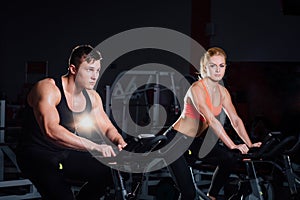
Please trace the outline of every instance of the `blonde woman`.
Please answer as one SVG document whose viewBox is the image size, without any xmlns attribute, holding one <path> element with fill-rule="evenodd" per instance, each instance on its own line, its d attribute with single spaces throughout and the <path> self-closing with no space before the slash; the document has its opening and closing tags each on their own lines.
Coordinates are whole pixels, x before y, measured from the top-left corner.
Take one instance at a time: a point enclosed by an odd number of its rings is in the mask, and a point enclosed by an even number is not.
<svg viewBox="0 0 300 200">
<path fill-rule="evenodd" d="M 198 159 L 200 153 L 198 153 L 203 142 L 203 136 L 208 130 L 213 132 L 223 144 L 216 142 L 211 144 L 211 150 L 201 159 L 206 160 L 217 166 L 207 196 L 214 200 L 230 175 L 232 168 L 237 161 L 230 150 L 234 149 L 238 149 L 241 153 L 246 154 L 251 147 L 260 147 L 262 142 L 252 143 L 241 119 L 237 114 L 229 93 L 225 87 L 220 84 L 220 82 L 224 76 L 226 69 L 226 53 L 220 48 L 214 47 L 209 49 L 202 57 L 200 63 L 200 70 L 201 78 L 190 86 L 184 99 L 184 108 L 182 113 L 178 120 L 173 125 L 166 134 L 171 139 L 176 134 L 182 134 L 187 138 L 193 140 L 192 147 L 198 151 L 196 154 Z M 184 157 L 182 156 L 169 166 L 181 192 L 181 198 L 189 200 L 197 198 L 195 189 L 193 185 L 193 181 Z M 220 122 L 217 118 L 221 112 L 223 108 L 230 121 L 234 129 L 243 142 L 242 144 L 235 144 L 228 135 Z"/>
</svg>

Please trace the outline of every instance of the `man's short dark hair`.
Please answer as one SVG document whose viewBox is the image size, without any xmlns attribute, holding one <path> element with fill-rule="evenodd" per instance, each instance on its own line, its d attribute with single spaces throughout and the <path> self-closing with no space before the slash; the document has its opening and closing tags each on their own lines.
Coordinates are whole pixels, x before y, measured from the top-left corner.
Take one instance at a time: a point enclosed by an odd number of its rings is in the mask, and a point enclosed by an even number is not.
<svg viewBox="0 0 300 200">
<path fill-rule="evenodd" d="M 77 68 L 79 67 L 82 62 L 87 61 L 88 63 L 103 59 L 102 58 L 100 52 L 94 49 L 92 46 L 88 45 L 81 45 L 77 46 L 73 49 L 69 58 L 69 66 L 72 65 L 73 65 Z"/>
</svg>

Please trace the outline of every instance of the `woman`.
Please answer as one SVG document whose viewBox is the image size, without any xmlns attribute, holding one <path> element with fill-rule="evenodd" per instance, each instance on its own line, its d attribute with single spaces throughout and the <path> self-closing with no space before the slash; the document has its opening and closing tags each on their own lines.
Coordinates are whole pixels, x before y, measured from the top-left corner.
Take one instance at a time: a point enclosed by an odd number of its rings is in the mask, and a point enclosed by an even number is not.
<svg viewBox="0 0 300 200">
<path fill-rule="evenodd" d="M 215 142 L 213 147 L 203 159 L 206 159 L 217 165 L 208 193 L 209 198 L 214 200 L 230 175 L 230 170 L 237 161 L 232 154 L 231 149 L 238 149 L 241 153 L 246 154 L 250 148 L 260 146 L 262 142 L 252 143 L 247 133 L 243 123 L 236 111 L 232 103 L 230 95 L 226 88 L 219 83 L 222 79 L 225 73 L 226 67 L 226 54 L 221 48 L 213 47 L 206 52 L 201 59 L 200 64 L 200 73 L 202 78 L 192 84 L 188 90 L 184 99 L 184 109 L 179 119 L 173 124 L 172 128 L 165 134 L 171 139 L 176 134 L 182 134 L 188 138 L 194 140 L 192 146 L 196 144 L 195 141 L 198 141 L 196 148 L 198 151 L 198 159 L 200 154 L 199 150 L 202 143 L 202 137 L 206 131 L 210 130 L 222 141 L 224 145 Z M 190 200 L 196 198 L 196 192 L 191 175 L 184 157 L 182 156 L 170 165 L 172 173 L 180 190 L 182 199 L 186 199 Z M 237 134 L 242 140 L 244 144 L 235 144 L 230 138 L 217 118 L 220 114 L 223 108 Z"/>
</svg>

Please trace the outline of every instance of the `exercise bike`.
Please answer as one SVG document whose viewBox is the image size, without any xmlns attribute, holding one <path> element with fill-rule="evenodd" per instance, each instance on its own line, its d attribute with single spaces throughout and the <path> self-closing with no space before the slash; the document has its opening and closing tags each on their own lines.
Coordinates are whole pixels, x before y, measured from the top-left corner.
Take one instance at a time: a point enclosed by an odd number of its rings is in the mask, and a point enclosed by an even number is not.
<svg viewBox="0 0 300 200">
<path fill-rule="evenodd" d="M 279 172 L 283 174 L 285 176 L 290 193 L 290 199 L 299 199 L 297 188 L 297 182 L 299 185 L 299 178 L 294 172 L 290 160 L 290 156 L 298 150 L 300 145 L 300 135 L 298 139 L 294 136 L 289 136 L 282 139 L 280 138 L 281 134 L 280 132 L 270 132 L 264 140 L 261 148 L 255 149 L 249 153 L 245 155 L 240 154 L 238 155 L 243 163 L 245 164 L 246 174 L 240 174 L 239 177 L 240 180 L 238 190 L 234 195 L 229 198 L 231 200 L 243 199 L 246 200 L 271 200 L 276 199 L 275 188 L 276 184 L 279 184 L 274 181 Z M 259 172 L 261 168 L 270 169 L 263 172 Z M 274 173 L 275 169 L 276 168 L 278 172 Z"/>
<path fill-rule="evenodd" d="M 139 191 L 142 184 L 144 180 L 145 173 L 129 173 L 123 172 L 114 166 L 117 164 L 125 167 L 132 164 L 132 158 L 129 153 L 140 153 L 145 156 L 144 159 L 147 159 L 147 153 L 151 152 L 158 148 L 166 142 L 167 137 L 163 135 L 156 136 L 151 134 L 141 134 L 136 137 L 131 137 L 126 140 L 127 145 L 116 157 L 102 158 L 106 163 L 110 163 L 111 167 L 111 170 L 113 178 L 114 186 L 113 190 L 113 195 L 108 194 L 104 199 L 107 200 L 132 200 L 139 199 Z M 131 181 L 130 185 L 125 183 Z M 126 154 L 123 154 L 122 151 L 126 151 Z M 137 165 L 140 163 L 136 163 Z"/>
<path fill-rule="evenodd" d="M 114 197 L 105 198 L 105 200 L 111 199 L 118 200 L 132 200 L 139 199 L 140 188 L 143 183 L 146 172 L 137 174 L 137 173 L 129 174 L 132 176 L 129 181 L 124 180 L 130 178 L 124 178 L 127 174 L 122 172 L 122 171 L 112 167 L 112 172 L 114 183 Z M 133 137 L 129 140 L 127 140 L 128 145 L 123 149 L 128 152 L 139 153 L 145 155 L 145 159 L 147 159 L 147 155 L 148 153 L 159 149 L 164 146 L 168 139 L 165 135 L 156 135 L 142 134 L 137 137 Z M 196 189 L 197 199 L 202 200 L 210 200 L 210 198 L 202 191 L 197 187 L 195 181 L 194 184 Z M 116 156 L 123 156 L 121 160 L 125 163 L 117 163 L 121 165 L 125 165 L 131 162 L 131 157 L 127 155 L 125 156 L 121 153 Z M 180 199 L 180 193 L 179 190 L 173 198 Z M 106 159 L 110 159 L 111 163 L 115 164 L 115 160 L 120 160 L 113 158 L 104 158 Z M 169 174 L 169 178 L 171 178 L 171 174 L 167 167 L 166 168 Z M 176 184 L 173 179 L 174 188 L 176 191 Z M 126 182 L 131 182 L 130 186 L 127 185 Z"/>
<path fill-rule="evenodd" d="M 285 196 L 292 200 L 299 200 L 300 198 L 299 190 L 300 184 L 300 177 L 298 176 L 293 168 L 292 161 L 293 156 L 296 156 L 300 148 L 300 133 L 298 137 L 294 136 L 289 136 L 281 140 L 276 144 L 272 150 L 263 155 L 263 160 L 269 163 L 272 167 L 272 173 L 271 175 L 273 178 L 272 182 L 277 191 L 280 191 L 280 188 L 287 188 L 288 192 Z"/>
</svg>

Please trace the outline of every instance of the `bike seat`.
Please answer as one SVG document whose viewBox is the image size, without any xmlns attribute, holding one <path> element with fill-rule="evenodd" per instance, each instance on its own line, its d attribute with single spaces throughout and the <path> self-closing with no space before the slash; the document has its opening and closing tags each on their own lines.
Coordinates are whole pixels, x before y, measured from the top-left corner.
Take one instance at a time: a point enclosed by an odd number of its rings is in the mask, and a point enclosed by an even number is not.
<svg viewBox="0 0 300 200">
<path fill-rule="evenodd" d="M 123 149 L 129 152 L 140 153 L 144 153 L 152 151 L 157 149 L 167 141 L 167 137 L 164 135 L 145 134 L 141 134 L 136 137 L 133 137 L 127 141 L 127 146 Z"/>
</svg>

